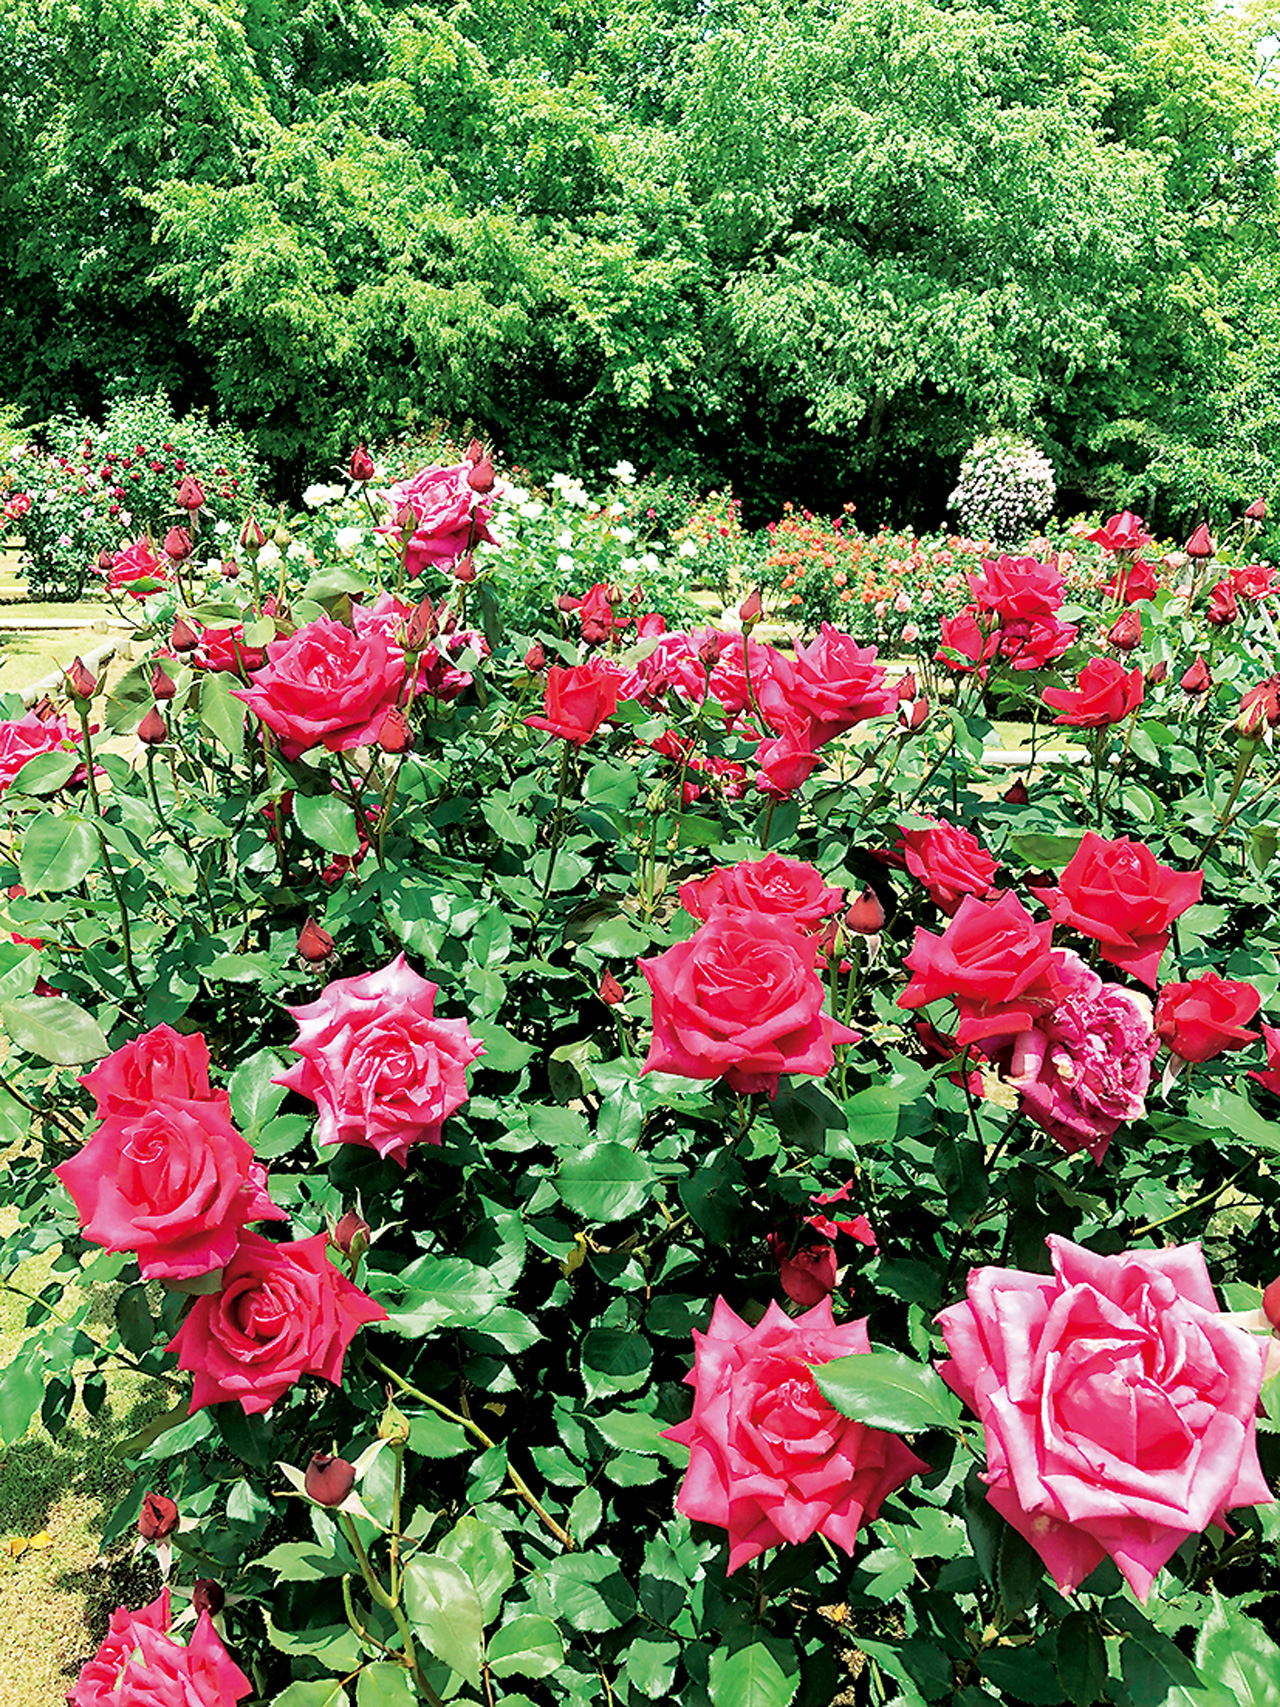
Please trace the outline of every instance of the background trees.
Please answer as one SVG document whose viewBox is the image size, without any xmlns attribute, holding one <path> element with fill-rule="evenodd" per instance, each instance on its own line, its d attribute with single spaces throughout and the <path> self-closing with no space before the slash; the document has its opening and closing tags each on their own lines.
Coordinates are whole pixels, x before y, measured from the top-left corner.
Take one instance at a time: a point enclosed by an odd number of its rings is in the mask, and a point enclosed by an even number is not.
<svg viewBox="0 0 1280 1707">
<path fill-rule="evenodd" d="M 1245 23 L 1202 0 L 1016 0 L 1000 5 L 913 0 L 637 0 L 608 7 L 579 0 L 479 0 L 445 14 L 427 4 L 262 0 L 17 0 L 13 74 L 0 94 L 0 318 L 15 360 L 7 387 L 35 416 L 157 382 L 248 427 L 285 478 L 418 418 L 470 418 L 517 460 L 599 468 L 617 459 L 739 484 L 761 515 L 789 496 L 820 505 L 855 498 L 864 518 L 938 519 L 959 452 L 988 425 L 1028 429 L 1055 457 L 1070 499 L 1140 498 L 1170 522 L 1271 485 L 1280 403 L 1275 332 L 1277 106 Z"/>
</svg>

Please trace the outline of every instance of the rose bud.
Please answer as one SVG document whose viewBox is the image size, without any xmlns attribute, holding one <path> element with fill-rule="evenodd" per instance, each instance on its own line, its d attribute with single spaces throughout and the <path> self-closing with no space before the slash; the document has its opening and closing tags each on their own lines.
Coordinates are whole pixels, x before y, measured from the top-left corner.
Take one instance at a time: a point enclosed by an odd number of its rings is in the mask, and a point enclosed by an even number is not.
<svg viewBox="0 0 1280 1707">
<path fill-rule="evenodd" d="M 1247 695 L 1242 700 L 1240 709 L 1235 722 L 1236 731 L 1243 741 L 1256 741 L 1260 739 L 1268 727 L 1268 720 L 1265 702 Z"/>
<path fill-rule="evenodd" d="M 1168 665 L 1166 660 L 1161 659 L 1152 663 L 1146 672 L 1147 685 L 1156 686 L 1163 684 L 1168 679 Z"/>
<path fill-rule="evenodd" d="M 557 609 L 566 614 L 577 609 L 581 601 L 570 594 L 563 593 L 558 595 L 555 602 Z"/>
<path fill-rule="evenodd" d="M 374 479 L 376 472 L 375 465 L 362 443 L 352 453 L 349 464 L 349 476 L 354 481 L 363 483 Z"/>
<path fill-rule="evenodd" d="M 409 724 L 400 708 L 392 706 L 387 710 L 378 732 L 377 742 L 381 750 L 389 754 L 399 754 L 409 749 L 413 743 L 413 735 Z"/>
<path fill-rule="evenodd" d="M 611 971 L 606 970 L 602 978 L 599 990 L 599 997 L 602 1002 L 610 1006 L 617 1005 L 625 1000 L 625 993 L 622 986 Z"/>
<path fill-rule="evenodd" d="M 484 458 L 485 452 L 482 443 L 474 437 L 470 442 L 464 456 L 464 461 L 476 465 Z"/>
<path fill-rule="evenodd" d="M 1195 559 L 1210 559 L 1216 554 L 1216 544 L 1209 533 L 1206 523 L 1201 522 L 1184 547 L 1188 556 Z"/>
<path fill-rule="evenodd" d="M 60 715 L 57 707 L 48 695 L 44 695 L 30 708 L 33 715 L 42 722 L 50 722 Z"/>
<path fill-rule="evenodd" d="M 199 481 L 186 474 L 177 488 L 176 501 L 178 507 L 192 513 L 196 512 L 202 508 L 206 501 L 206 495 Z"/>
<path fill-rule="evenodd" d="M 1280 1332 L 1280 1277 L 1276 1277 L 1263 1291 L 1262 1304 L 1262 1310 L 1274 1330 Z"/>
<path fill-rule="evenodd" d="M 899 681 L 897 688 L 897 697 L 900 702 L 912 701 L 917 697 L 918 691 L 917 679 L 914 672 L 907 672 Z"/>
<path fill-rule="evenodd" d="M 155 745 L 164 742 L 168 737 L 167 727 L 158 707 L 153 705 L 141 721 L 137 732 L 139 740 L 146 745 Z"/>
<path fill-rule="evenodd" d="M 410 1437 L 411 1427 L 408 1419 L 389 1398 L 379 1422 L 378 1439 L 401 1445 L 407 1444 Z"/>
<path fill-rule="evenodd" d="M 241 572 L 238 563 L 233 559 L 227 559 L 223 561 L 222 568 L 223 579 L 235 581 Z"/>
<path fill-rule="evenodd" d="M 239 542 L 242 548 L 256 551 L 266 544 L 266 535 L 254 516 L 251 512 L 239 533 Z"/>
<path fill-rule="evenodd" d="M 1134 607 L 1128 607 L 1120 613 L 1108 632 L 1107 637 L 1108 643 L 1118 650 L 1125 652 L 1131 651 L 1142 643 L 1143 635 L 1141 616 Z"/>
<path fill-rule="evenodd" d="M 403 538 L 407 540 L 413 533 L 417 526 L 418 520 L 416 512 L 411 504 L 405 503 L 398 512 L 395 519 L 398 528 Z"/>
<path fill-rule="evenodd" d="M 760 588 L 756 587 L 741 604 L 739 614 L 744 627 L 755 624 L 761 616 L 763 607 Z"/>
<path fill-rule="evenodd" d="M 920 698 L 909 704 L 902 702 L 899 708 L 900 718 L 905 728 L 915 732 L 923 726 L 929 716 L 929 701 L 924 698 Z"/>
<path fill-rule="evenodd" d="M 1266 504 L 1265 499 L 1261 497 L 1253 502 L 1245 509 L 1245 517 L 1249 520 L 1258 524 L 1262 523 L 1266 515 Z"/>
<path fill-rule="evenodd" d="M 873 889 L 867 886 L 845 911 L 843 922 L 848 929 L 862 935 L 875 935 L 883 929 L 886 917 L 884 907 Z"/>
<path fill-rule="evenodd" d="M 1280 724 L 1280 676 L 1271 676 L 1249 689 L 1242 695 L 1236 727 L 1243 734 L 1253 732 L 1253 714 L 1256 709 L 1261 711 L 1263 724 L 1257 726 L 1256 732 L 1261 734 L 1263 725 L 1274 727 Z M 1245 729 L 1246 717 L 1250 718 L 1250 730 Z"/>
<path fill-rule="evenodd" d="M 524 657 L 524 667 L 531 673 L 538 673 L 546 667 L 546 655 L 544 649 L 540 643 L 535 642 L 528 650 Z"/>
<path fill-rule="evenodd" d="M 705 669 L 709 670 L 713 669 L 719 659 L 722 648 L 722 641 L 720 636 L 715 632 L 708 634 L 699 647 L 698 656 Z"/>
<path fill-rule="evenodd" d="M 483 457 L 474 463 L 467 477 L 467 484 L 474 491 L 480 494 L 485 494 L 492 490 L 496 477 L 493 464 L 487 457 Z"/>
<path fill-rule="evenodd" d="M 98 569 L 104 572 L 108 571 L 113 567 L 115 554 L 110 548 L 103 548 L 97 555 L 96 561 Z"/>
<path fill-rule="evenodd" d="M 355 1467 L 344 1459 L 317 1452 L 312 1457 L 304 1478 L 304 1489 L 307 1496 L 317 1503 L 329 1507 L 341 1506 L 355 1486 L 356 1474 Z"/>
<path fill-rule="evenodd" d="M 214 1618 L 222 1609 L 225 1604 L 225 1592 L 220 1584 L 210 1578 L 197 1578 L 194 1582 L 192 1592 L 192 1606 L 198 1616 L 205 1613 Z"/>
<path fill-rule="evenodd" d="M 369 1243 L 371 1232 L 370 1224 L 354 1209 L 349 1209 L 338 1221 L 332 1232 L 331 1241 L 343 1255 L 357 1258 Z"/>
<path fill-rule="evenodd" d="M 157 664 L 153 669 L 150 682 L 150 688 L 155 700 L 171 700 L 176 696 L 177 690 L 176 684 L 161 665 Z"/>
<path fill-rule="evenodd" d="M 1016 806 L 1021 806 L 1029 803 L 1029 794 L 1025 780 L 1021 778 L 1017 778 L 1004 793 L 1002 798 L 1005 803 Z"/>
<path fill-rule="evenodd" d="M 194 650 L 199 644 L 199 637 L 184 619 L 178 618 L 174 623 L 171 634 L 171 644 L 176 652 L 182 653 Z"/>
<path fill-rule="evenodd" d="M 321 964 L 333 954 L 334 942 L 331 935 L 309 916 L 299 934 L 297 945 L 297 952 L 304 961 L 310 964 Z"/>
<path fill-rule="evenodd" d="M 138 1520 L 138 1532 L 146 1541 L 159 1540 L 171 1535 L 178 1525 L 178 1507 L 171 1498 L 148 1491 L 144 1496 Z"/>
<path fill-rule="evenodd" d="M 456 562 L 453 569 L 454 576 L 457 581 L 464 584 L 472 582 L 475 578 L 476 573 L 472 552 L 468 552 Z"/>
<path fill-rule="evenodd" d="M 190 535 L 181 526 L 168 529 L 163 542 L 163 550 L 170 559 L 176 562 L 184 561 L 191 555 L 193 547 Z"/>
<path fill-rule="evenodd" d="M 406 625 L 405 636 L 406 649 L 419 654 L 426 648 L 436 629 L 435 617 L 430 599 L 424 599 L 411 613 Z"/>
<path fill-rule="evenodd" d="M 1206 617 L 1208 622 L 1215 626 L 1225 626 L 1238 618 L 1239 612 L 1238 604 L 1234 593 L 1226 580 L 1216 584 L 1211 590 Z"/>
<path fill-rule="evenodd" d="M 1212 678 L 1203 656 L 1198 654 L 1193 664 L 1183 675 L 1180 684 L 1183 690 L 1189 694 L 1197 694 L 1205 692 L 1212 687 Z"/>
<path fill-rule="evenodd" d="M 97 679 L 84 663 L 81 657 L 77 655 L 69 669 L 65 673 L 69 690 L 74 697 L 81 700 L 90 700 L 96 691 L 98 684 Z"/>
</svg>

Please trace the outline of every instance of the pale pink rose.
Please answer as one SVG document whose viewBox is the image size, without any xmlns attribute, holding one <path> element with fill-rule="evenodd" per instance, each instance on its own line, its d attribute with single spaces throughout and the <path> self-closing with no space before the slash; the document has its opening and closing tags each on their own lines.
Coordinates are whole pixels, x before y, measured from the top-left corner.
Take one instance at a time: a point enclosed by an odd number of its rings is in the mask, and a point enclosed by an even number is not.
<svg viewBox="0 0 1280 1707">
<path fill-rule="evenodd" d="M 1074 1592 L 1104 1558 L 1110 1557 L 1139 1598 L 1145 1600 L 1159 1571 L 1185 1539 L 1225 1520 L 1230 1507 L 1272 1502 L 1257 1459 L 1255 1415 L 1266 1357 L 1264 1345 L 1220 1314 L 1199 1245 L 1101 1255 L 1050 1234 L 1051 1276 L 992 1267 L 970 1271 L 967 1301 L 948 1307 L 938 1317 L 951 1356 L 939 1372 L 985 1426 L 987 1500 L 1037 1551 L 1061 1591 Z"/>
</svg>

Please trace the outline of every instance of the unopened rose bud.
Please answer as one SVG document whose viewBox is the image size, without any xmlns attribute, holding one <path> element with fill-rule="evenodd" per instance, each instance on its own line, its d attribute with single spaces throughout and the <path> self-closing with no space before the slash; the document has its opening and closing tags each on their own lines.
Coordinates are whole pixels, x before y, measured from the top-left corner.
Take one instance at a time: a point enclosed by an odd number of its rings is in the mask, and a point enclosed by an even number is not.
<svg viewBox="0 0 1280 1707">
<path fill-rule="evenodd" d="M 1166 660 L 1161 659 L 1154 662 L 1148 667 L 1145 678 L 1148 685 L 1155 686 L 1161 685 L 1168 679 L 1168 665 Z"/>
<path fill-rule="evenodd" d="M 167 557 L 176 562 L 184 561 L 191 555 L 193 547 L 191 537 L 184 528 L 174 527 L 169 529 L 164 538 L 163 549 Z"/>
<path fill-rule="evenodd" d="M 316 1452 L 312 1457 L 304 1476 L 304 1491 L 314 1502 L 329 1507 L 341 1506 L 355 1487 L 356 1473 L 354 1466 L 345 1459 Z"/>
<path fill-rule="evenodd" d="M 257 551 L 266 544 L 266 534 L 257 521 L 252 512 L 241 529 L 239 536 L 239 543 L 241 547 L 248 550 Z"/>
<path fill-rule="evenodd" d="M 1266 726 L 1275 727 L 1280 724 L 1280 676 L 1270 676 L 1246 691 L 1242 696 L 1236 724 L 1237 730 L 1243 735 L 1257 739 Z"/>
<path fill-rule="evenodd" d="M 1235 723 L 1236 730 L 1241 739 L 1248 741 L 1260 740 L 1269 725 L 1265 703 L 1258 699 L 1251 699 L 1247 694 L 1242 701 Z"/>
<path fill-rule="evenodd" d="M 1212 558 L 1216 553 L 1216 544 L 1210 534 L 1206 523 L 1201 522 L 1184 547 L 1188 557 L 1202 560 Z"/>
<path fill-rule="evenodd" d="M 30 708 L 33 715 L 42 722 L 52 721 L 60 715 L 58 708 L 48 695 L 44 695 Z"/>
<path fill-rule="evenodd" d="M 467 485 L 478 494 L 485 494 L 492 490 L 496 480 L 495 468 L 487 457 L 483 457 L 474 464 L 467 476 Z"/>
<path fill-rule="evenodd" d="M 345 1212 L 334 1228 L 331 1241 L 343 1255 L 357 1259 L 368 1245 L 371 1232 L 370 1224 L 354 1208 Z"/>
<path fill-rule="evenodd" d="M 150 682 L 150 688 L 154 699 L 158 701 L 172 699 L 176 696 L 177 688 L 176 684 L 161 665 L 157 664 L 153 669 Z"/>
<path fill-rule="evenodd" d="M 1264 1290 L 1262 1300 L 1262 1310 L 1274 1330 L 1280 1333 L 1280 1277 L 1276 1277 Z"/>
<path fill-rule="evenodd" d="M 757 586 L 740 605 L 740 617 L 744 627 L 752 626 L 758 622 L 762 614 L 763 606 L 761 591 Z"/>
<path fill-rule="evenodd" d="M 456 562 L 453 569 L 453 573 L 457 581 L 465 584 L 474 581 L 476 572 L 472 553 L 468 552 Z"/>
<path fill-rule="evenodd" d="M 210 1578 L 197 1578 L 193 1584 L 192 1597 L 192 1606 L 198 1616 L 205 1613 L 215 1618 L 225 1605 L 225 1591 L 219 1583 Z"/>
<path fill-rule="evenodd" d="M 884 907 L 873 889 L 866 886 L 845 911 L 843 922 L 847 929 L 862 935 L 877 935 L 884 927 L 886 915 Z"/>
<path fill-rule="evenodd" d="M 379 1439 L 402 1445 L 408 1442 L 410 1434 L 410 1422 L 393 1402 L 389 1399 L 380 1420 L 378 1430 Z"/>
<path fill-rule="evenodd" d="M 147 1541 L 164 1539 L 177 1528 L 179 1515 L 176 1503 L 168 1497 L 148 1491 L 143 1498 L 137 1526 L 139 1534 Z"/>
<path fill-rule="evenodd" d="M 91 699 L 96 691 L 98 683 L 95 675 L 87 667 L 78 654 L 70 667 L 66 672 L 66 679 L 69 690 L 75 698 L 87 701 Z"/>
<path fill-rule="evenodd" d="M 607 970 L 603 975 L 599 989 L 599 998 L 605 1004 L 610 1006 L 617 1005 L 625 1000 L 625 993 L 620 983 L 611 971 Z"/>
<path fill-rule="evenodd" d="M 1234 593 L 1226 580 L 1216 584 L 1211 590 L 1206 617 L 1208 622 L 1214 626 L 1225 626 L 1237 619 L 1239 615 L 1238 603 Z"/>
<path fill-rule="evenodd" d="M 297 945 L 297 951 L 301 959 L 310 964 L 319 964 L 330 958 L 334 949 L 333 937 L 309 915 L 299 934 Z"/>
<path fill-rule="evenodd" d="M 1260 525 L 1266 517 L 1266 500 L 1260 497 L 1252 502 L 1245 510 L 1245 518 Z"/>
<path fill-rule="evenodd" d="M 544 649 L 540 643 L 535 642 L 528 650 L 524 657 L 524 667 L 531 673 L 540 673 L 546 666 L 546 655 Z"/>
<path fill-rule="evenodd" d="M 1128 607 L 1120 613 L 1108 631 L 1107 640 L 1111 646 L 1123 652 L 1131 651 L 1142 643 L 1143 631 L 1140 613 L 1132 607 Z"/>
<path fill-rule="evenodd" d="M 405 503 L 398 512 L 396 518 L 396 524 L 404 540 L 410 539 L 418 524 L 417 514 L 411 503 Z"/>
<path fill-rule="evenodd" d="M 557 609 L 566 614 L 577 609 L 581 601 L 569 593 L 558 594 L 555 602 Z"/>
<path fill-rule="evenodd" d="M 464 456 L 464 460 L 474 466 L 484 460 L 485 452 L 482 443 L 474 437 L 470 442 Z"/>
<path fill-rule="evenodd" d="M 907 672 L 899 681 L 897 687 L 897 695 L 899 702 L 911 702 L 917 697 L 918 689 L 917 679 L 914 672 Z"/>
<path fill-rule="evenodd" d="M 282 523 L 277 523 L 272 528 L 270 537 L 273 544 L 282 551 L 286 549 L 291 542 L 293 537 L 289 528 Z"/>
<path fill-rule="evenodd" d="M 99 570 L 106 572 L 113 568 L 115 553 L 109 548 L 104 548 L 97 553 L 96 563 Z"/>
<path fill-rule="evenodd" d="M 233 559 L 225 559 L 222 564 L 222 573 L 224 579 L 232 581 L 236 580 L 240 573 L 239 564 Z"/>
<path fill-rule="evenodd" d="M 924 698 L 919 698 L 909 705 L 903 701 L 899 707 L 900 719 L 907 730 L 914 731 L 920 729 L 927 720 L 929 713 L 929 701 Z"/>
<path fill-rule="evenodd" d="M 411 613 L 406 624 L 405 638 L 407 650 L 417 653 L 423 652 L 436 631 L 436 622 L 430 598 L 423 600 Z"/>
<path fill-rule="evenodd" d="M 392 707 L 387 710 L 378 732 L 377 743 L 381 750 L 389 754 L 398 754 L 407 751 L 412 745 L 413 737 L 411 728 L 402 711 L 397 707 Z"/>
<path fill-rule="evenodd" d="M 364 483 L 373 479 L 376 473 L 375 464 L 362 443 L 352 454 L 349 463 L 349 476 L 354 481 Z"/>
<path fill-rule="evenodd" d="M 158 707 L 153 705 L 141 720 L 138 730 L 138 738 L 143 744 L 152 745 L 163 743 L 168 737 L 168 729 Z"/>
<path fill-rule="evenodd" d="M 1198 654 L 1193 664 L 1182 676 L 1180 686 L 1187 694 L 1198 694 L 1208 691 L 1212 685 L 1212 677 L 1203 656 Z"/>
<path fill-rule="evenodd" d="M 194 650 L 199 644 L 199 636 L 183 618 L 177 618 L 174 623 L 171 633 L 171 644 L 175 651 L 182 653 Z"/>
<path fill-rule="evenodd" d="M 698 656 L 705 669 L 709 671 L 714 668 L 719 659 L 722 647 L 722 641 L 719 635 L 711 632 L 701 643 L 698 650 Z"/>
<path fill-rule="evenodd" d="M 1021 806 L 1029 803 L 1029 793 L 1025 781 L 1018 777 L 1004 793 L 1002 798 L 1005 803 L 1012 805 Z"/>
<path fill-rule="evenodd" d="M 201 509 L 206 501 L 206 495 L 199 481 L 189 475 L 185 475 L 177 488 L 176 499 L 177 506 L 193 514 Z"/>
</svg>

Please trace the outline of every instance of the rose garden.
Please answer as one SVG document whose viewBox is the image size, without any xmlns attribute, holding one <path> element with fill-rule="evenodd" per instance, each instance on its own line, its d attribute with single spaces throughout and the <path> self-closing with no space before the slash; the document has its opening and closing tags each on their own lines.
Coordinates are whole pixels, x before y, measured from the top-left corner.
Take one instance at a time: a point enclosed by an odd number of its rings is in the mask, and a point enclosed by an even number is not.
<svg viewBox="0 0 1280 1707">
<path fill-rule="evenodd" d="M 823 1707 L 858 1702 L 1209 1707 L 1280 1701 L 1280 1249 L 1279 574 L 1269 566 L 1265 503 L 1161 545 L 1129 510 L 1034 538 L 870 536 L 790 510 L 754 549 L 724 495 L 667 517 L 622 464 L 606 492 L 497 467 L 482 443 L 391 466 L 363 449 L 295 515 L 251 509 L 253 473 L 138 457 L 159 496 L 143 529 L 120 461 L 89 440 L 56 468 L 27 450 L 6 465 L 5 519 L 50 576 L 88 570 L 135 629 L 126 669 L 69 663 L 57 694 L 0 705 L 4 909 L 0 969 L 3 1285 L 27 1305 L 21 1348 L 0 1374 L 0 1441 L 99 1410 L 116 1369 L 137 1378 L 144 1415 L 118 1448 L 132 1481 L 103 1524 L 103 1559 L 129 1559 L 129 1589 L 65 1684 L 73 1707 L 400 1707 L 405 1704 Z M 59 520 L 60 491 L 92 481 L 99 537 Z M 33 1292 L 24 1264 L 56 1253 Z"/>
</svg>

